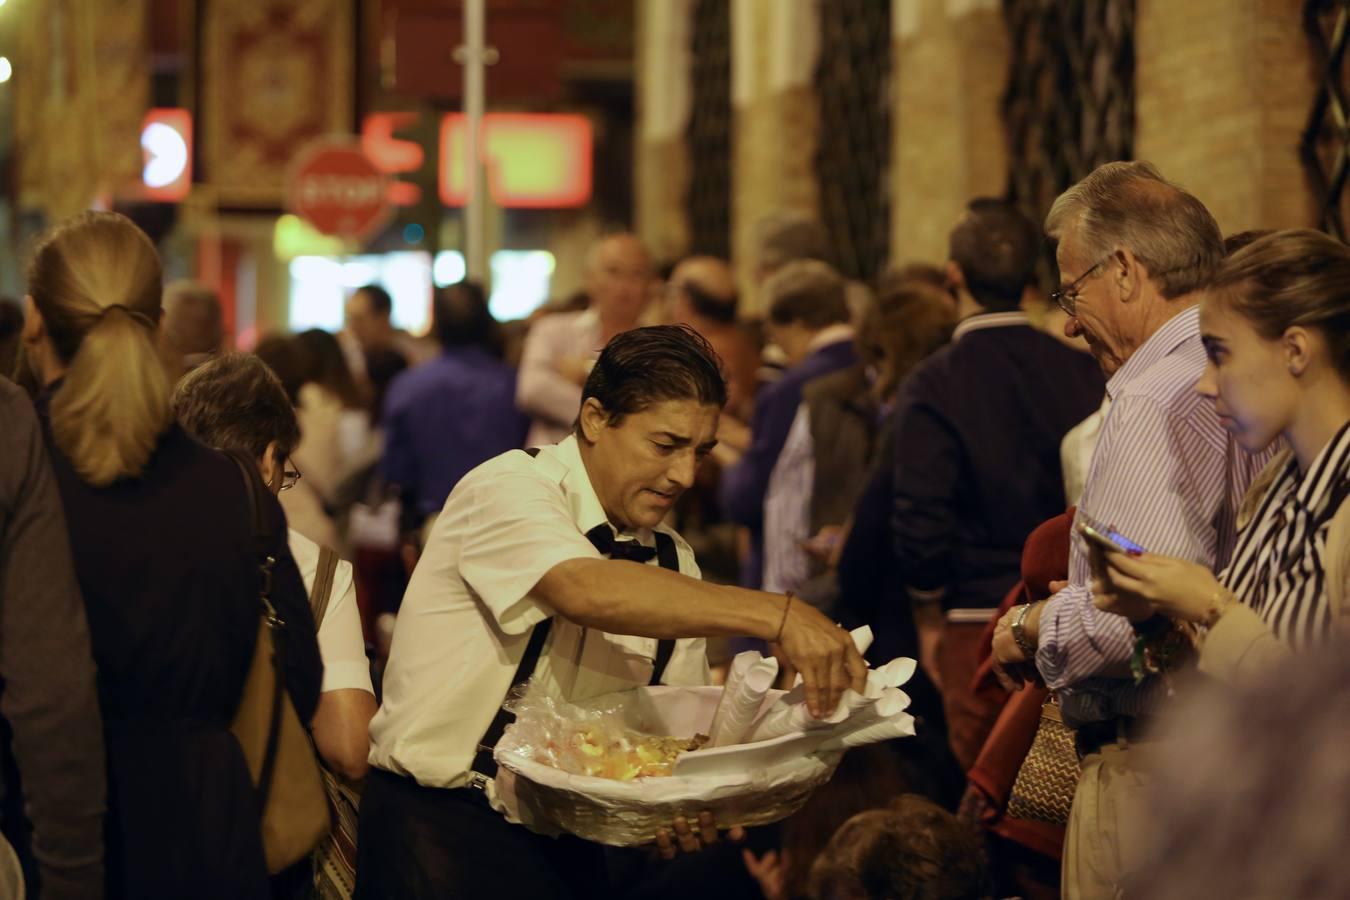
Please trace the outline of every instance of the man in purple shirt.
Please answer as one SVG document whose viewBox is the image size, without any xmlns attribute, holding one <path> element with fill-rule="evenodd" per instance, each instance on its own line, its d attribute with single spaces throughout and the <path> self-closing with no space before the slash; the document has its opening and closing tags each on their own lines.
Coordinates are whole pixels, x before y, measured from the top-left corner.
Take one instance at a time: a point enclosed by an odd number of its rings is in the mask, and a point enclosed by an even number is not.
<svg viewBox="0 0 1350 900">
<path fill-rule="evenodd" d="M 404 372 L 393 380 L 384 403 L 385 448 L 380 470 L 387 483 L 398 486 L 403 500 L 404 531 L 420 529 L 422 523 L 438 514 L 451 490 L 463 475 L 486 460 L 522 446 L 530 420 L 515 408 L 516 374 L 497 354 L 494 345 L 496 326 L 480 287 L 463 281 L 437 292 L 433 306 L 433 326 L 443 351 L 437 358 Z"/>
<path fill-rule="evenodd" d="M 995 636 L 995 661 L 1014 670 L 1032 661 L 1047 685 L 1060 695 L 1064 719 L 1077 729 L 1082 771 L 1068 827 L 1063 864 L 1063 889 L 1065 898 L 1112 897 L 1134 864 L 1137 848 L 1119 840 L 1144 813 L 1149 777 L 1133 744 L 1167 696 L 1166 686 L 1151 678 L 1137 685 L 1130 672 L 1136 633 L 1128 619 L 1095 609 L 1089 551 L 1077 527 L 1090 519 L 1115 529 L 1149 551 L 1200 562 L 1217 570 L 1226 563 L 1235 543 L 1237 509 L 1250 481 L 1271 454 L 1250 458 L 1222 427 L 1213 406 L 1193 390 L 1207 363 L 1197 323 L 1200 295 L 1224 251 L 1218 223 L 1198 199 L 1168 182 L 1148 162 L 1106 163 L 1055 200 L 1045 230 L 1057 240 L 1061 287 L 1054 298 L 1071 317 L 1065 334 L 1084 337 L 1108 378 L 1110 404 L 1079 506 L 1072 538 L 1068 586 L 1041 604 L 1014 608 L 1000 623 Z"/>
</svg>

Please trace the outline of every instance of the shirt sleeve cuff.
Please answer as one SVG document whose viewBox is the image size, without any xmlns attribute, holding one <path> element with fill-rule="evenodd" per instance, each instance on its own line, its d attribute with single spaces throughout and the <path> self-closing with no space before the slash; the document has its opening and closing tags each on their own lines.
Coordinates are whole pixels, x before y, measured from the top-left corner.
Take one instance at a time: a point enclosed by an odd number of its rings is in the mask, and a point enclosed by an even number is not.
<svg viewBox="0 0 1350 900">
<path fill-rule="evenodd" d="M 321 692 L 325 693 L 337 690 L 348 689 L 363 690 L 374 695 L 368 663 L 364 660 L 360 661 L 353 660 L 326 664 L 325 663 Z"/>
</svg>

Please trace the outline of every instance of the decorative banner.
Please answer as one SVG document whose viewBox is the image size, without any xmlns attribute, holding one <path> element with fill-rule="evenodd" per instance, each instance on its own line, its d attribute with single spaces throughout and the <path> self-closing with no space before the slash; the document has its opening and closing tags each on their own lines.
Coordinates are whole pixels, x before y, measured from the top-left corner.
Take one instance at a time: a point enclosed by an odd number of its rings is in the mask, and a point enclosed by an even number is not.
<svg viewBox="0 0 1350 900">
<path fill-rule="evenodd" d="M 333 133 L 350 133 L 352 126 L 354 64 L 353 4 L 345 0 L 208 0 L 203 5 L 203 179 L 214 189 L 219 205 L 279 207 L 285 198 L 287 175 L 298 149 L 316 137 Z"/>
<path fill-rule="evenodd" d="M 18 150 L 20 207 L 42 211 L 51 222 L 72 216 L 140 174 L 141 156 L 138 138 L 150 91 L 147 0 L 123 0 L 113 4 L 98 0 L 50 0 L 44 3 L 17 3 L 14 75 L 10 85 L 15 91 L 15 140 Z"/>
</svg>

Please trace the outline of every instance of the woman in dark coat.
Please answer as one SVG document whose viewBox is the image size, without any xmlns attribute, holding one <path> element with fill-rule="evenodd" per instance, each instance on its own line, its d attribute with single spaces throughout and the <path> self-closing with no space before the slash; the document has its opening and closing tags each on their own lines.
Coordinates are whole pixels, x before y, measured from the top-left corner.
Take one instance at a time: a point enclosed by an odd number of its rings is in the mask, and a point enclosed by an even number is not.
<svg viewBox="0 0 1350 900">
<path fill-rule="evenodd" d="M 31 266 L 24 343 L 26 369 L 41 388 L 38 400 L 70 534 L 75 567 L 89 619 L 108 754 L 107 896 L 133 898 L 263 898 L 270 892 L 261 841 L 259 806 L 241 748 L 228 729 L 239 703 L 258 633 L 261 577 L 243 476 L 233 461 L 193 441 L 171 420 L 168 379 L 154 345 L 160 312 L 161 272 L 155 249 L 147 237 L 123 216 L 89 212 L 53 230 L 38 246 Z M 269 496 L 267 511 L 276 540 L 269 552 L 277 558 L 271 596 L 287 625 L 285 684 L 302 721 L 308 722 L 317 702 L 322 669 L 303 584 L 286 548 L 284 516 Z"/>
</svg>

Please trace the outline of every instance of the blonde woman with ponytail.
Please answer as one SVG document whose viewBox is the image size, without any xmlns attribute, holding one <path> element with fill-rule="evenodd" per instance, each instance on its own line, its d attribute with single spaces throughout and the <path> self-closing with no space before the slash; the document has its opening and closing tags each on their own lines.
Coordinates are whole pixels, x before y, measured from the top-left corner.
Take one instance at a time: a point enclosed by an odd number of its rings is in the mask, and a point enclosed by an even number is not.
<svg viewBox="0 0 1350 900">
<path fill-rule="evenodd" d="M 270 595 L 288 625 L 286 684 L 300 718 L 308 723 L 317 702 L 322 669 L 303 583 L 286 546 L 285 516 L 268 497 L 273 542 L 258 548 L 241 472 L 232 460 L 194 441 L 172 420 L 168 374 L 157 349 L 162 287 L 161 267 L 152 241 L 126 217 L 90 211 L 56 227 L 38 242 L 29 270 L 23 345 L 25 375 L 33 383 L 70 535 L 76 575 L 83 594 L 97 669 L 108 761 L 106 895 L 110 898 L 263 898 L 271 894 L 261 843 L 257 802 L 242 751 L 229 731 L 254 650 L 259 611 L 259 548 L 277 559 Z"/>
</svg>

